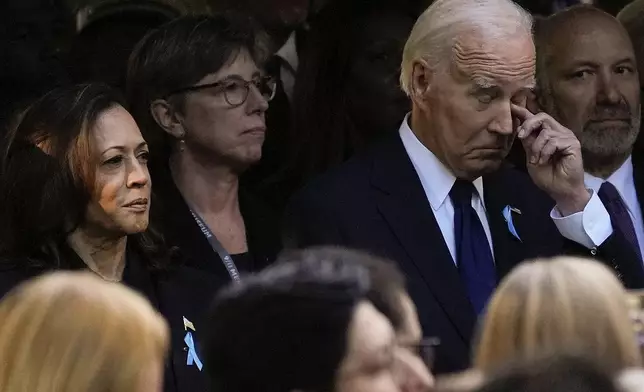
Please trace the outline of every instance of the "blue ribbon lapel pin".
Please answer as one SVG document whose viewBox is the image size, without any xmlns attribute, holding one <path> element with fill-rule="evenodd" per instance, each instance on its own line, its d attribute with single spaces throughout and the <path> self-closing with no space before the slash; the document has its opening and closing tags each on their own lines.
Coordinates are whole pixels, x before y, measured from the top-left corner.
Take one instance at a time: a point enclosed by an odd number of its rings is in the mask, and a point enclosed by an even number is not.
<svg viewBox="0 0 644 392">
<path fill-rule="evenodd" d="M 514 225 L 513 218 L 513 213 L 522 214 L 520 210 L 513 207 L 507 205 L 502 212 L 504 218 L 508 226 L 508 231 L 517 239 L 521 242 L 522 241 Z"/>
<path fill-rule="evenodd" d="M 191 332 L 197 332 L 192 322 L 191 322 L 183 316 L 184 330 L 187 332 L 184 338 L 184 342 L 187 347 L 187 365 L 190 366 L 196 365 L 199 371 L 202 371 L 203 364 L 199 358 L 197 353 L 193 336 Z"/>
</svg>

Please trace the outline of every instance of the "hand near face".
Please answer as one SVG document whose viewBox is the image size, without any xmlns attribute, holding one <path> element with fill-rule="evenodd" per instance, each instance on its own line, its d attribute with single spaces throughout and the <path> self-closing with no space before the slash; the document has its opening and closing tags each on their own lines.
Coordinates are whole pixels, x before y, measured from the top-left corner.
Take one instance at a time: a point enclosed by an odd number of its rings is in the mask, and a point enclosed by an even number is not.
<svg viewBox="0 0 644 392">
<path fill-rule="evenodd" d="M 584 170 L 580 143 L 572 131 L 560 124 L 546 113 L 533 114 L 528 109 L 512 104 L 512 114 L 521 121 L 518 134 L 526 153 L 528 171 L 533 181 L 556 201 L 558 207 L 563 217 L 583 210 L 590 198 L 590 194 L 584 184 Z"/>
</svg>

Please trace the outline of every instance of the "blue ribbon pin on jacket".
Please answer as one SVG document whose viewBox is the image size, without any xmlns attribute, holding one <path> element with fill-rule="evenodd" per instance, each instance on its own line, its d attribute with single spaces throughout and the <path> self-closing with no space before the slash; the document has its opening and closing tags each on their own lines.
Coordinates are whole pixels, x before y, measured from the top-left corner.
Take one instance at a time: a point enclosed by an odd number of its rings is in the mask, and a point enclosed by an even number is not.
<svg viewBox="0 0 644 392">
<path fill-rule="evenodd" d="M 508 229 L 512 235 L 520 241 L 522 241 L 513 223 L 512 214 L 513 212 L 522 213 L 518 210 L 508 205 L 503 209 L 503 216 L 508 226 Z"/>
<path fill-rule="evenodd" d="M 184 323 L 184 328 L 187 332 L 184 338 L 184 341 L 186 345 L 188 350 L 187 357 L 187 365 L 189 366 L 196 365 L 199 371 L 201 371 L 203 367 L 203 364 L 199 358 L 196 350 L 194 340 L 192 334 L 189 330 L 195 331 L 193 324 L 184 317 L 183 319 Z"/>
</svg>

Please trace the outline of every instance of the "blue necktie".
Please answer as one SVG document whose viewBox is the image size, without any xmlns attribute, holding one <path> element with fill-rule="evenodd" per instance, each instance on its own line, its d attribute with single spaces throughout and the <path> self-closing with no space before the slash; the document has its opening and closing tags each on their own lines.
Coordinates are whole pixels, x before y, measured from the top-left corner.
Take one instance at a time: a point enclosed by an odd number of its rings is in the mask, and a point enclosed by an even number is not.
<svg viewBox="0 0 644 392">
<path fill-rule="evenodd" d="M 454 227 L 457 263 L 460 275 L 466 287 L 470 301 L 478 315 L 483 311 L 496 285 L 496 275 L 494 261 L 484 229 L 478 216 L 471 204 L 473 195 L 476 190 L 471 182 L 457 179 L 450 192 L 450 197 L 454 207 Z"/>
</svg>

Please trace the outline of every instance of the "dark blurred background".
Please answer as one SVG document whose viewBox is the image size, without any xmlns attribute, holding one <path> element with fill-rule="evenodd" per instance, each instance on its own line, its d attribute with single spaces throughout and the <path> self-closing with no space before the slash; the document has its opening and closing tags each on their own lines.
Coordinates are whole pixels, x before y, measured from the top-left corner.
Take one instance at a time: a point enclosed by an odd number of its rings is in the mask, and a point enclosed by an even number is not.
<svg viewBox="0 0 644 392">
<path fill-rule="evenodd" d="M 369 4 L 369 0 L 1 0 L 0 6 L 0 126 L 5 127 L 13 114 L 33 98 L 62 83 L 92 80 L 105 82 L 122 89 L 127 59 L 134 45 L 146 32 L 179 15 L 190 13 L 215 13 L 230 10 L 242 11 L 253 16 L 261 23 L 272 39 L 271 51 L 276 52 L 291 38 L 295 42 L 296 52 L 300 52 L 304 46 L 312 21 L 330 3 L 358 3 Z M 519 4 L 535 15 L 547 15 L 557 10 L 577 3 L 582 0 L 518 0 Z M 387 7 L 397 7 L 410 15 L 417 15 L 430 4 L 430 0 L 378 0 L 391 3 Z M 629 0 L 594 0 L 596 5 L 615 15 Z M 364 8 L 358 4 L 354 9 Z M 338 37 L 329 37 L 339 42 Z M 272 148 L 269 140 L 267 149 Z M 316 42 L 320 40 L 319 33 Z"/>
</svg>

